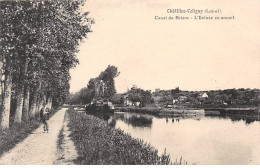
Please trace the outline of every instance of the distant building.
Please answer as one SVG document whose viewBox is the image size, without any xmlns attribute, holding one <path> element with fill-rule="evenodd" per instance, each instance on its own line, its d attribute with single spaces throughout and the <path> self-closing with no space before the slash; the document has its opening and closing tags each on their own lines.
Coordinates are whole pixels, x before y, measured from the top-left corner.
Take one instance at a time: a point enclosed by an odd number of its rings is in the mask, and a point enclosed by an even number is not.
<svg viewBox="0 0 260 168">
<path fill-rule="evenodd" d="M 174 103 L 172 104 L 181 103 L 187 100 L 189 98 L 186 96 L 180 96 L 176 98 L 174 98 L 172 102 Z"/>
<path fill-rule="evenodd" d="M 141 104 L 141 102 L 135 102 L 135 106 L 139 107 Z"/>
<path fill-rule="evenodd" d="M 126 93 L 123 94 L 124 102 L 124 106 L 129 106 L 131 103 L 128 97 L 128 94 Z"/>
<path fill-rule="evenodd" d="M 155 91 L 155 93 L 159 93 L 160 89 L 158 88 L 156 88 Z"/>
<path fill-rule="evenodd" d="M 129 99 L 128 95 L 126 92 L 124 95 L 123 93 L 124 102 L 124 106 L 134 106 L 139 107 L 141 104 L 141 102 L 133 102 L 130 100 Z"/>
<path fill-rule="evenodd" d="M 181 101 L 179 102 L 186 100 L 187 100 L 188 97 L 186 96 L 180 96 L 178 97 L 178 101 Z"/>
<path fill-rule="evenodd" d="M 205 93 L 200 93 L 198 97 L 199 98 L 208 98 L 208 94 L 204 92 Z"/>
</svg>

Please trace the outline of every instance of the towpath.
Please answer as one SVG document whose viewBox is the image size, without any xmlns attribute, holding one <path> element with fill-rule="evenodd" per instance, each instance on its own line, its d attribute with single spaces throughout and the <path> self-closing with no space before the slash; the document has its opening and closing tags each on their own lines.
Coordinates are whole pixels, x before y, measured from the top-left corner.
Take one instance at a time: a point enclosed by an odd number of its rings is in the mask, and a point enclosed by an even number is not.
<svg viewBox="0 0 260 168">
<path fill-rule="evenodd" d="M 58 157 L 62 156 L 57 148 L 57 143 L 59 134 L 61 129 L 64 128 L 64 121 L 65 112 L 68 108 L 61 108 L 57 113 L 52 116 L 48 122 L 49 124 L 49 133 L 44 133 L 43 128 L 43 124 L 38 128 L 24 140 L 9 151 L 3 154 L 0 160 L 0 165 L 27 165 L 44 165 L 61 164 L 61 162 L 57 162 L 57 160 L 62 160 Z M 69 150 L 71 149 L 66 149 Z"/>
</svg>

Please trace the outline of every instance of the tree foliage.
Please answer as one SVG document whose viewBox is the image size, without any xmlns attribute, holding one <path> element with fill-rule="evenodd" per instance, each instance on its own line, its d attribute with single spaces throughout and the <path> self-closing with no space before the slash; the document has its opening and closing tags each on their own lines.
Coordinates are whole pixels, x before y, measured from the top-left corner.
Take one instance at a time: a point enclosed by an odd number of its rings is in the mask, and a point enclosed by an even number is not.
<svg viewBox="0 0 260 168">
<path fill-rule="evenodd" d="M 116 93 L 114 78 L 118 76 L 120 73 L 117 68 L 117 67 L 109 65 L 105 70 L 101 72 L 99 76 L 95 78 L 91 78 L 88 83 L 86 88 L 82 88 L 80 91 L 70 95 L 68 100 L 67 103 L 72 104 L 85 104 L 90 102 L 93 100 L 109 100 L 111 101 Z"/>
<path fill-rule="evenodd" d="M 111 99 L 112 103 L 115 104 L 122 105 L 124 102 L 124 98 L 122 94 L 115 94 Z"/>
<path fill-rule="evenodd" d="M 116 77 L 121 73 L 119 72 L 118 71 L 117 67 L 113 66 L 111 66 L 109 65 L 103 73 L 102 71 L 100 75 L 99 75 L 98 79 L 104 82 L 104 97 L 109 99 L 110 98 L 116 94 L 115 84 L 114 79 Z"/>
<path fill-rule="evenodd" d="M 146 90 L 146 91 L 140 88 L 138 88 L 135 86 L 134 85 L 128 93 L 129 100 L 133 102 L 140 102 L 142 106 L 144 106 L 148 104 L 153 102 L 153 100 L 152 95 L 150 90 Z"/>
<path fill-rule="evenodd" d="M 3 64 L 3 69 L 5 80 L 10 79 L 9 84 L 12 88 L 11 96 L 12 100 L 12 104 L 17 104 L 14 110 L 18 109 L 14 114 L 18 116 L 18 122 L 20 114 L 24 110 L 20 108 L 26 99 L 25 94 L 28 89 L 30 96 L 30 108 L 32 112 L 38 109 L 44 104 L 52 102 L 56 106 L 62 105 L 69 93 L 69 84 L 70 78 L 69 69 L 78 65 L 78 60 L 75 55 L 78 51 L 78 47 L 82 39 L 86 37 L 89 32 L 91 32 L 90 28 L 93 23 L 92 19 L 88 17 L 88 12 L 83 13 L 81 8 L 84 4 L 84 0 L 67 0 L 61 1 L 0 1 L 0 26 L 1 31 L 0 36 L 0 43 L 1 56 L 0 60 Z M 1 113 L 2 118 L 10 113 L 4 109 Z M 3 101 L 9 98 L 6 90 Z M 0 103 L 5 109 L 9 105 Z"/>
</svg>

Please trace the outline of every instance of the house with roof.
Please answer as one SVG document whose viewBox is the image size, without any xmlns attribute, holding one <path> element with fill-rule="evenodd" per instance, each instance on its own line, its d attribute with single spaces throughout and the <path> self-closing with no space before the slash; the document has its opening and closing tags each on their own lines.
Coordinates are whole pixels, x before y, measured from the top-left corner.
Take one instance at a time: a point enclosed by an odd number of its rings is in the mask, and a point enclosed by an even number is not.
<svg viewBox="0 0 260 168">
<path fill-rule="evenodd" d="M 123 95 L 124 101 L 124 106 L 134 106 L 139 107 L 141 104 L 141 102 L 134 102 L 129 99 L 128 93 L 124 93 Z"/>
<path fill-rule="evenodd" d="M 174 97 L 173 100 L 173 104 L 181 103 L 186 101 L 188 98 L 187 96 L 181 96 L 177 97 Z"/>
<path fill-rule="evenodd" d="M 200 99 L 208 98 L 208 95 L 205 91 L 204 93 L 200 93 L 198 96 L 199 100 Z"/>
</svg>

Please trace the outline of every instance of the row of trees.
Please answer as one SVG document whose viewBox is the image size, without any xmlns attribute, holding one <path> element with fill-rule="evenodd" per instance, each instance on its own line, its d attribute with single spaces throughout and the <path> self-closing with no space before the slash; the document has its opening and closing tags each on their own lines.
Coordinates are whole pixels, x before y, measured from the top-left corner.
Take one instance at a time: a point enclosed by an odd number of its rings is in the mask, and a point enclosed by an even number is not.
<svg viewBox="0 0 260 168">
<path fill-rule="evenodd" d="M 151 92 L 150 90 L 144 90 L 135 86 L 132 87 L 127 93 L 123 94 L 116 94 L 116 91 L 114 85 L 114 80 L 110 86 L 107 83 L 109 82 L 101 82 L 104 81 L 102 80 L 107 81 L 99 77 L 91 79 L 88 84 L 87 87 L 82 88 L 81 90 L 73 94 L 70 94 L 67 100 L 68 105 L 69 104 L 87 104 L 94 100 L 98 100 L 100 99 L 104 100 L 108 100 L 118 105 L 123 105 L 125 100 L 125 97 L 128 97 L 128 100 L 134 103 L 141 102 L 140 106 L 145 106 L 149 104 L 154 103 Z M 111 80 L 120 74 L 117 71 L 116 67 L 112 66 L 109 66 L 105 71 L 101 73 L 101 74 L 109 72 L 110 76 L 109 80 Z M 113 71 L 110 70 L 113 69 Z M 110 72 L 115 72 L 113 73 Z M 115 74 L 113 75 L 110 74 Z"/>
<path fill-rule="evenodd" d="M 114 96 L 116 93 L 114 78 L 116 78 L 120 73 L 117 68 L 117 67 L 109 65 L 105 70 L 101 72 L 99 76 L 95 78 L 91 78 L 88 83 L 87 85 L 88 86 L 83 88 L 79 91 L 73 94 L 70 94 L 67 101 L 68 104 L 86 104 L 96 100 L 102 99 L 103 100 L 111 100 Z"/>
<path fill-rule="evenodd" d="M 13 123 L 20 123 L 36 116 L 40 109 L 46 104 L 49 108 L 61 105 L 64 101 L 69 93 L 69 84 L 70 78 L 69 69 L 76 66 L 78 61 L 75 55 L 79 43 L 90 31 L 90 27 L 93 22 L 88 16 L 88 13 L 82 13 L 81 8 L 84 4 L 83 0 L 68 0 L 64 1 L 0 1 L 0 19 L 0 39 L 1 43 L 0 66 L 1 69 L 0 74 L 1 83 L 0 90 L 0 119 L 0 127 L 3 129 L 8 128 L 13 117 Z"/>
</svg>

